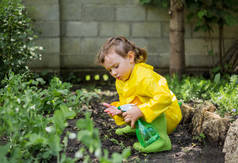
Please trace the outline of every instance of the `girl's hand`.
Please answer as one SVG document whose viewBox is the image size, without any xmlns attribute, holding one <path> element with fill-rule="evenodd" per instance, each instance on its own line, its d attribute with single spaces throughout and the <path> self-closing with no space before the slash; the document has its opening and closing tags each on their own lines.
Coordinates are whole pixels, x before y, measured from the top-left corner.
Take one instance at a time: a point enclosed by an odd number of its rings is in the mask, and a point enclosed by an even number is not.
<svg viewBox="0 0 238 163">
<path fill-rule="evenodd" d="M 141 117 L 143 117 L 143 114 L 139 108 L 135 105 L 136 106 L 134 106 L 129 110 L 123 113 L 122 115 L 124 118 L 125 122 L 129 123 L 130 121 L 131 127 L 132 128 L 136 127 L 135 126 L 135 122 Z"/>
<path fill-rule="evenodd" d="M 117 115 L 122 113 L 122 111 L 117 109 L 116 107 L 111 105 L 107 103 L 101 103 L 106 107 L 108 108 L 103 111 L 105 112 L 109 115 L 112 116 Z"/>
</svg>

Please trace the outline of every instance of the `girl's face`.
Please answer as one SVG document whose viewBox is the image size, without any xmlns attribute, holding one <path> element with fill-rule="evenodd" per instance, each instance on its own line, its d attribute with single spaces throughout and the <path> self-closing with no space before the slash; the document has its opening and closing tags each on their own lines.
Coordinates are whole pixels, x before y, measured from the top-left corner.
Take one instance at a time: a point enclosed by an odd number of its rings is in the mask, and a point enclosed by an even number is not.
<svg viewBox="0 0 238 163">
<path fill-rule="evenodd" d="M 135 64 L 134 59 L 134 54 L 133 52 L 129 52 L 126 58 L 124 58 L 113 51 L 112 52 L 105 56 L 103 65 L 110 73 L 113 77 L 119 80 L 125 81 L 129 79 L 130 76 Z"/>
</svg>

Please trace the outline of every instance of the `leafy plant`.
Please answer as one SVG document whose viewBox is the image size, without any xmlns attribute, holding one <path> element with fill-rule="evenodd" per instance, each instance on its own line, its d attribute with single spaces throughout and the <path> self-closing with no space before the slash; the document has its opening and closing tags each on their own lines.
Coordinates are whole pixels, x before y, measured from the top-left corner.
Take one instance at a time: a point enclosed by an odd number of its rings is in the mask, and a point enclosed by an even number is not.
<svg viewBox="0 0 238 163">
<path fill-rule="evenodd" d="M 224 84 L 225 85 L 218 90 L 220 91 L 215 92 L 211 92 L 211 98 L 212 102 L 216 103 L 222 109 L 219 109 L 219 113 L 222 115 L 229 114 L 234 116 L 238 115 L 238 79 L 238 75 L 233 75 L 230 77 L 230 81 Z"/>
<path fill-rule="evenodd" d="M 88 113 L 85 114 L 85 119 L 79 119 L 77 122 L 77 127 L 79 128 L 78 137 L 77 135 L 78 140 L 82 142 L 88 149 L 90 153 L 93 153 L 96 158 L 98 158 L 99 161 L 103 163 L 106 162 L 110 163 L 110 162 L 114 163 L 121 162 L 125 159 L 127 159 L 130 155 L 130 149 L 128 148 L 124 149 L 122 153 L 122 154 L 117 153 L 113 153 L 111 158 L 108 157 L 108 152 L 106 149 L 102 152 L 101 142 L 99 137 L 99 133 L 97 129 L 94 129 L 93 121 L 90 118 L 90 114 Z M 87 158 L 89 157 L 86 152 L 84 148 L 82 148 L 77 152 L 76 156 L 78 159 L 83 158 Z"/>
<path fill-rule="evenodd" d="M 170 14 L 174 14 L 171 8 L 171 4 L 175 5 L 176 6 L 185 6 L 187 13 L 187 18 L 190 23 L 192 19 L 193 21 L 194 27 L 194 31 L 200 31 L 207 32 L 208 36 L 208 38 L 212 40 L 212 35 L 211 35 L 217 28 L 219 35 L 219 40 L 218 44 L 219 50 L 219 65 L 222 73 L 225 69 L 228 70 L 232 66 L 228 64 L 225 68 L 224 66 L 225 64 L 223 60 L 224 56 L 224 48 L 225 50 L 224 43 L 224 26 L 232 26 L 237 24 L 238 22 L 237 20 L 238 2 L 237 0 L 210 0 L 206 1 L 202 0 L 150 0 L 140 0 L 141 3 L 145 5 L 150 5 L 160 7 L 168 8 Z M 208 54 L 214 54 L 213 47 L 210 47 L 212 48 L 208 50 Z"/>
<path fill-rule="evenodd" d="M 219 34 L 219 65 L 221 68 L 221 72 L 225 71 L 224 70 L 224 65 L 223 61 L 224 53 L 224 26 L 226 25 L 230 26 L 234 25 L 238 23 L 237 19 L 238 3 L 236 0 L 211 0 L 207 1 L 199 0 L 194 1 L 196 2 L 190 1 L 187 2 L 189 11 L 188 18 L 188 19 L 195 18 L 196 21 L 195 26 L 195 31 L 201 30 L 205 32 L 208 32 L 210 37 L 211 33 L 215 31 L 214 29 L 218 28 Z"/>
<path fill-rule="evenodd" d="M 34 45 L 33 40 L 38 37 L 34 33 L 33 26 L 32 28 L 31 20 L 28 16 L 24 6 L 21 4 L 21 0 L 0 0 L 0 32 L 1 30 L 0 37 L 0 68 L 1 70 L 0 75 L 0 79 L 3 79 L 5 74 L 7 74 L 9 70 L 11 70 L 16 73 L 20 73 L 24 72 L 28 70 L 27 64 L 29 60 L 34 59 L 41 59 L 41 55 L 39 54 L 39 50 L 42 50 L 42 47 Z"/>
<path fill-rule="evenodd" d="M 169 0 L 140 0 L 141 3 L 145 5 L 156 5 L 160 7 L 164 7 L 165 8 L 169 6 L 170 2 Z"/>
<path fill-rule="evenodd" d="M 237 116 L 238 114 L 238 95 L 237 97 L 238 91 L 238 76 L 236 75 L 229 76 L 229 75 L 222 75 L 218 73 L 219 74 L 216 74 L 212 80 L 207 80 L 201 77 L 182 76 L 184 78 L 180 81 L 177 76 L 173 76 L 173 77 L 166 76 L 170 89 L 174 92 L 178 99 L 182 100 L 185 102 L 187 102 L 198 99 L 204 100 L 208 100 L 212 102 L 217 105 L 218 105 L 218 113 L 223 116 L 226 114 L 231 114 L 229 115 Z"/>
<path fill-rule="evenodd" d="M 66 126 L 65 124 L 67 119 L 72 118 L 76 115 L 74 111 L 70 110 L 65 104 L 64 106 L 65 101 L 61 101 L 61 103 L 57 109 L 59 109 L 54 112 L 53 117 L 42 115 L 40 109 L 45 107 L 43 102 L 44 97 L 44 93 L 48 92 L 48 93 L 52 90 L 41 90 L 36 87 L 39 82 L 45 82 L 40 79 L 33 80 L 26 82 L 22 81 L 22 76 L 11 73 L 8 78 L 3 81 L 6 86 L 2 89 L 0 89 L 0 112 L 2 116 L 0 118 L 2 125 L 0 128 L 0 137 L 4 136 L 8 138 L 8 142 L 11 146 L 8 146 L 7 153 L 9 158 L 15 158 L 15 153 L 18 152 L 17 162 L 25 160 L 25 161 L 48 160 L 57 155 L 59 161 L 59 156 L 62 146 L 60 143 L 60 136 L 62 132 Z"/>
<path fill-rule="evenodd" d="M 199 142 L 204 144 L 205 142 L 205 140 L 206 136 L 202 133 L 201 132 L 198 136 L 194 136 L 193 139 L 199 141 Z"/>
<path fill-rule="evenodd" d="M 7 140 L 6 144 L 0 145 L 0 161 L 5 163 L 6 162 L 49 162 L 55 159 L 59 162 L 76 162 L 79 156 L 87 150 L 92 153 L 102 162 L 117 162 L 128 157 L 130 151 L 126 150 L 121 154 L 113 153 L 111 160 L 108 156 L 108 152 L 105 150 L 103 155 L 101 155 L 101 144 L 97 129 L 95 129 L 88 113 L 85 119 L 80 119 L 77 125 L 80 130 L 77 138 L 89 149 L 83 147 L 75 154 L 76 158 L 70 158 L 66 156 L 66 150 L 68 143 L 68 138 L 73 139 L 77 136 L 72 133 L 67 133 L 62 139 L 62 134 L 67 126 L 67 120 L 75 117 L 78 112 L 83 111 L 83 105 L 89 104 L 89 100 L 97 97 L 95 93 L 92 93 L 85 90 L 78 90 L 74 94 L 69 91 L 71 84 L 61 82 L 56 76 L 50 81 L 50 85 L 44 89 L 38 87 L 39 84 L 44 85 L 45 81 L 40 78 L 24 81 L 25 77 L 21 75 L 15 75 L 12 71 L 2 82 L 5 87 L 0 90 L 0 120 L 1 124 L 0 129 L 0 138 L 5 137 Z M 84 157 L 84 162 L 91 161 L 88 155 Z"/>
</svg>

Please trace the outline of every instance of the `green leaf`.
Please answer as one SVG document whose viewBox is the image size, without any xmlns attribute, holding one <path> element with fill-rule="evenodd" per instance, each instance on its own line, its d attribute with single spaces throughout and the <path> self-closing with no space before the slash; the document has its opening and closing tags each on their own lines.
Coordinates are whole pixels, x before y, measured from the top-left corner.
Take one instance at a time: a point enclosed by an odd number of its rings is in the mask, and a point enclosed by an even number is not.
<svg viewBox="0 0 238 163">
<path fill-rule="evenodd" d="M 219 74 L 221 73 L 219 73 L 215 75 L 214 81 L 217 85 L 220 81 L 221 75 Z"/>
<path fill-rule="evenodd" d="M 58 135 L 52 134 L 49 136 L 48 142 L 49 146 L 53 152 L 56 157 L 57 155 L 61 150 L 61 146 L 62 146 L 60 143 L 60 137 Z"/>
<path fill-rule="evenodd" d="M 41 78 L 37 78 L 36 81 L 40 82 L 43 86 L 46 82 Z"/>
<path fill-rule="evenodd" d="M 52 117 L 53 121 L 54 125 L 55 123 L 56 130 L 58 134 L 62 133 L 62 131 L 63 131 L 65 127 L 65 123 L 63 122 L 65 122 L 65 118 L 63 112 L 60 110 L 56 110 L 54 113 L 53 118 Z"/>
<path fill-rule="evenodd" d="M 127 159 L 131 154 L 131 149 L 129 148 L 127 148 L 123 150 L 122 155 L 123 159 Z"/>
<path fill-rule="evenodd" d="M 10 147 L 10 143 L 7 144 L 3 146 L 0 146 L 0 162 L 3 163 L 8 163 L 7 158 L 6 156 Z"/>
<path fill-rule="evenodd" d="M 76 113 L 72 110 L 69 109 L 66 105 L 62 104 L 60 106 L 60 110 L 61 110 L 66 120 L 67 119 L 73 119 L 76 115 Z"/>
<path fill-rule="evenodd" d="M 83 142 L 85 145 L 89 147 L 92 142 L 92 137 L 91 132 L 86 130 L 81 130 L 83 131 L 79 131 L 77 136 L 78 140 Z"/>
<path fill-rule="evenodd" d="M 68 157 L 67 157 L 65 153 L 63 153 L 62 155 L 61 153 L 61 158 L 60 162 L 63 163 L 74 163 L 76 162 L 72 159 Z"/>
<path fill-rule="evenodd" d="M 112 156 L 112 162 L 115 163 L 122 163 L 123 160 L 121 155 L 117 153 L 113 153 Z"/>
<path fill-rule="evenodd" d="M 233 16 L 230 14 L 226 14 L 224 17 L 225 23 L 230 26 L 237 24 L 238 24 L 238 22 L 237 18 Z"/>
<path fill-rule="evenodd" d="M 207 10 L 201 10 L 198 12 L 198 16 L 201 20 L 201 18 L 207 15 Z"/>
<path fill-rule="evenodd" d="M 144 4 L 148 4 L 151 3 L 152 0 L 140 0 L 140 3 Z"/>
<path fill-rule="evenodd" d="M 86 118 L 84 119 L 82 118 L 77 121 L 76 125 L 78 128 L 83 130 L 84 129 L 88 129 L 86 130 L 92 131 L 93 129 L 93 123 L 91 119 L 90 118 L 90 113 L 87 112 L 85 115 Z"/>
<path fill-rule="evenodd" d="M 53 93 L 54 96 L 67 95 L 69 92 L 69 90 L 65 89 L 60 90 L 62 89 L 57 89 L 59 90 L 54 90 Z"/>
<path fill-rule="evenodd" d="M 211 49 L 212 50 L 208 50 L 208 54 L 212 56 L 214 55 L 214 51 Z"/>
<path fill-rule="evenodd" d="M 27 146 L 35 145 L 40 144 L 44 145 L 45 144 L 47 143 L 47 139 L 41 135 L 33 133 L 34 134 L 31 134 L 27 136 L 29 139 L 29 140 L 26 145 Z"/>
</svg>

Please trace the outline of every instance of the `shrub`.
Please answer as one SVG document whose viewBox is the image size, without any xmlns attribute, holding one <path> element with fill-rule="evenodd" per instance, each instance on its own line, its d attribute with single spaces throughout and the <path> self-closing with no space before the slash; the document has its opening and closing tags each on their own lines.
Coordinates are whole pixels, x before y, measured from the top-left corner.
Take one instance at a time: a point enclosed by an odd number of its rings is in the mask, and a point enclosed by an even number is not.
<svg viewBox="0 0 238 163">
<path fill-rule="evenodd" d="M 229 78 L 231 79 L 226 83 L 219 89 L 219 91 L 209 93 L 211 94 L 211 100 L 212 102 L 217 104 L 220 108 L 218 111 L 222 116 L 228 113 L 229 114 L 235 116 L 237 116 L 238 114 L 238 75 L 233 75 Z"/>
<path fill-rule="evenodd" d="M 225 75 L 221 76 L 219 73 L 215 75 L 214 79 L 207 80 L 201 77 L 197 77 L 183 76 L 183 79 L 180 81 L 177 76 L 173 76 L 173 77 L 166 76 L 170 89 L 174 92 L 178 99 L 184 101 L 184 102 L 188 102 L 199 99 L 202 100 L 206 100 L 210 101 L 218 106 L 218 108 L 217 112 L 222 116 L 226 115 L 226 114 L 234 116 L 238 116 L 238 95 L 237 97 L 238 91 L 238 76 L 236 75 Z"/>
<path fill-rule="evenodd" d="M 22 4 L 21 0 L 0 0 L 0 32 L 1 30 L 0 37 L 0 68 L 1 70 L 0 75 L 0 79 L 3 79 L 5 74 L 8 74 L 8 71 L 11 70 L 16 73 L 24 72 L 28 69 L 26 65 L 29 60 L 33 59 L 40 58 L 39 50 L 43 47 L 35 46 L 33 42 L 37 37 L 34 33 L 31 20 L 28 16 L 24 6 Z"/>
</svg>

